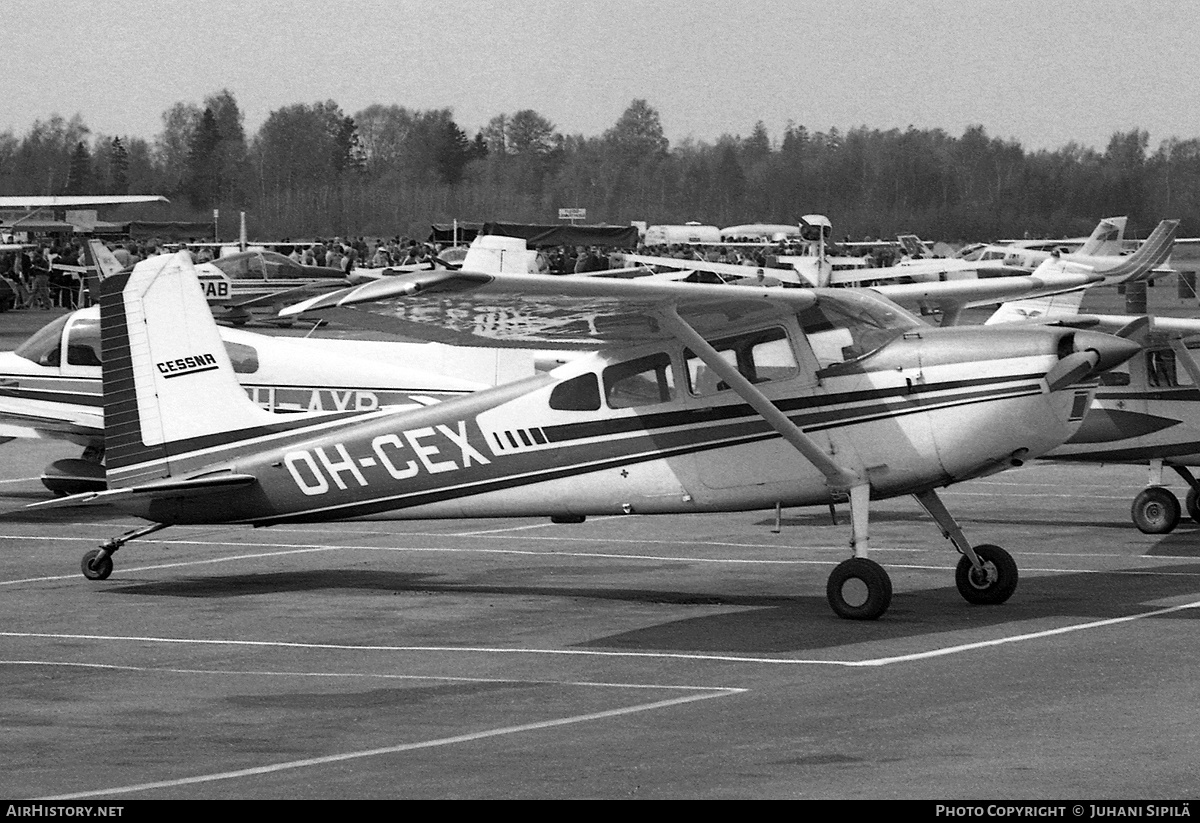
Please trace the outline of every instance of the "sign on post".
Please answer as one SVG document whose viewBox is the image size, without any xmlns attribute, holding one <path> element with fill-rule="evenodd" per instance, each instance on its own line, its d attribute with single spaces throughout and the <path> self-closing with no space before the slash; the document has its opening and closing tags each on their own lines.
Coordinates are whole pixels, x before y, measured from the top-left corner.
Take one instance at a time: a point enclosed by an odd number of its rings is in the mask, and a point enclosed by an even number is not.
<svg viewBox="0 0 1200 823">
<path fill-rule="evenodd" d="M 576 220 L 586 220 L 587 210 L 583 208 L 560 208 L 558 211 L 558 216 L 560 220 L 570 220 L 573 222 Z"/>
</svg>

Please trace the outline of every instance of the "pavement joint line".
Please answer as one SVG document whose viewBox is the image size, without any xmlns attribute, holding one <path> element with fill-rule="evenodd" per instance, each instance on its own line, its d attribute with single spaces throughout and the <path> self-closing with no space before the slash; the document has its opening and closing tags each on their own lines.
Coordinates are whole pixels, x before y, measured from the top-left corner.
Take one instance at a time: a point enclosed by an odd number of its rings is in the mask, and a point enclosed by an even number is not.
<svg viewBox="0 0 1200 823">
<path fill-rule="evenodd" d="M 297 548 L 286 551 L 261 552 L 249 554 L 242 554 L 226 557 L 201 559 L 132 567 L 123 567 L 122 572 L 134 572 L 231 562 L 268 557 L 283 556 L 334 550 L 342 547 L 326 546 L 318 547 Z M 0 581 L 0 586 L 39 582 L 51 582 L 65 580 L 76 580 L 82 577 L 81 573 Z"/>
<path fill-rule="evenodd" d="M 612 718 L 705 700 L 736 695 L 744 692 L 722 690 L 717 692 L 686 696 L 615 709 L 492 729 L 437 739 L 291 761 L 218 773 L 155 782 L 93 790 L 38 799 L 46 801 L 61 801 L 123 793 L 129 793 L 249 777 L 308 767 L 469 742 L 495 737 L 566 726 L 586 722 Z"/>
<path fill-rule="evenodd" d="M 385 546 L 286 544 L 263 543 L 246 545 L 279 550 L 245 553 L 225 557 L 197 559 L 126 567 L 122 567 L 122 573 L 128 573 L 232 562 L 307 553 L 335 551 L 364 551 L 405 553 L 486 554 L 613 560 L 635 560 L 659 562 L 727 564 L 732 565 L 835 565 L 840 561 L 817 559 L 711 558 L 594 552 L 536 551 L 512 549 L 499 549 L 435 547 L 389 547 Z M 1146 575 L 1151 576 L 1200 576 L 1200 572 L 1172 572 L 1155 569 L 1100 569 L 1041 567 L 1024 567 L 1025 572 L 1080 574 Z M 78 579 L 81 573 L 1 580 L 0 586 Z M 889 568 L 938 571 L 953 570 L 954 566 L 888 562 Z M 175 540 L 158 542 L 170 545 L 189 546 L 232 545 L 210 541 Z M 1114 557 L 1119 555 L 1046 553 L 1030 552 L 1034 556 L 1065 557 L 1089 556 Z M 1198 559 L 1184 556 L 1155 556 L 1142 554 L 1141 559 L 1172 561 Z M 776 548 L 770 545 L 717 543 L 703 545 L 749 548 Z M 797 549 L 804 551 L 844 551 L 846 547 L 810 546 Z M 916 553 L 927 549 L 879 548 L 877 552 L 901 552 Z M 38 537 L 43 540 L 78 541 L 90 538 Z M 674 541 L 653 541 L 662 544 L 672 545 Z"/>
<path fill-rule="evenodd" d="M 535 678 L 487 678 L 440 675 L 409 675 L 363 672 L 302 672 L 255 670 L 194 669 L 166 667 L 153 667 L 68 661 L 0 659 L 0 665 L 51 666 L 69 668 L 83 668 L 150 673 L 226 676 L 294 677 L 301 678 L 349 678 L 462 682 L 475 683 L 501 683 L 593 687 L 650 690 L 718 691 L 744 693 L 750 689 L 737 687 L 642 683 L 628 683 L 597 681 L 581 681 Z"/>
<path fill-rule="evenodd" d="M 455 536 L 487 536 L 500 533 L 520 531 L 543 528 L 562 525 L 547 521 L 519 526 L 455 533 Z M 609 516 L 597 516 L 590 518 L 593 522 L 600 521 L 600 522 L 617 519 L 622 519 L 625 515 L 611 515 Z"/>
</svg>

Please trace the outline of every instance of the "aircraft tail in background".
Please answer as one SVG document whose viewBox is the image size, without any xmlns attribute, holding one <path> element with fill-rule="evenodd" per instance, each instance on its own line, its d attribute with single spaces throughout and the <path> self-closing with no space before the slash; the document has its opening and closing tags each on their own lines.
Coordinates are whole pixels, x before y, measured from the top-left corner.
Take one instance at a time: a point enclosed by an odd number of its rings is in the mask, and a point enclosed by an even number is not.
<svg viewBox="0 0 1200 823">
<path fill-rule="evenodd" d="M 1122 254 L 1122 245 L 1127 221 L 1127 217 L 1121 216 L 1102 219 L 1084 244 L 1074 253 L 1083 256 L 1118 256 Z"/>
</svg>

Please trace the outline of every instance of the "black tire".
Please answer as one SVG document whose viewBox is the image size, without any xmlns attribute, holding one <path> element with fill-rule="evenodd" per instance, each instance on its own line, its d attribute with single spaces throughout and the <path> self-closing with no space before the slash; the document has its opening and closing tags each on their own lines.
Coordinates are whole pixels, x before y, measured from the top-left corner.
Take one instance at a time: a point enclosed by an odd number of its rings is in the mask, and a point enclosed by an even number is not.
<svg viewBox="0 0 1200 823">
<path fill-rule="evenodd" d="M 1187 513 L 1194 522 L 1200 523 L 1200 496 L 1195 489 L 1189 489 L 1186 499 L 1185 505 Z"/>
<path fill-rule="evenodd" d="M 879 618 L 889 607 L 892 596 L 892 584 L 886 571 L 877 563 L 865 558 L 851 558 L 839 564 L 832 572 L 827 583 L 827 598 L 834 612 L 842 618 L 856 620 L 873 620 Z"/>
<path fill-rule="evenodd" d="M 1181 514 L 1180 504 L 1176 496 L 1166 488 L 1159 486 L 1152 486 L 1145 489 L 1136 496 L 1132 505 L 1131 514 L 1133 522 L 1140 531 L 1147 534 L 1165 534 L 1171 532 L 1178 524 Z"/>
<path fill-rule="evenodd" d="M 970 603 L 978 605 L 991 605 L 1003 603 L 1009 599 L 1016 589 L 1018 581 L 1018 568 L 1011 555 L 1004 549 L 994 545 L 984 544 L 973 548 L 983 565 L 983 571 L 977 571 L 965 555 L 961 557 L 956 569 L 956 585 L 962 597 Z"/>
<path fill-rule="evenodd" d="M 100 552 L 99 550 L 91 550 L 83 555 L 81 562 L 81 571 L 88 580 L 105 580 L 111 575 L 113 568 L 113 563 L 111 555 L 96 563 L 96 559 Z"/>
</svg>

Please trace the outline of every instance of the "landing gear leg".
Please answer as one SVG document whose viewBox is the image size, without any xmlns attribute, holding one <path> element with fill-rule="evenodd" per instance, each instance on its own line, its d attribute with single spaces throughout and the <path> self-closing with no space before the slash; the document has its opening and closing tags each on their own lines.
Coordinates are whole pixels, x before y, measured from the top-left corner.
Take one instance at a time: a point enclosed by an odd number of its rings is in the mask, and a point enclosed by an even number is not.
<svg viewBox="0 0 1200 823">
<path fill-rule="evenodd" d="M 868 483 L 850 488 L 850 505 L 852 532 L 851 547 L 855 556 L 836 566 L 827 583 L 827 598 L 835 613 L 844 618 L 862 620 L 875 620 L 888 609 L 892 595 L 892 584 L 885 570 L 877 563 L 869 559 L 869 509 L 870 487 Z"/>
<path fill-rule="evenodd" d="M 1200 523 L 1200 482 L 1186 466 L 1171 466 L 1173 470 L 1188 483 L 1189 491 L 1186 497 L 1185 507 L 1188 514 L 1194 522 Z"/>
<path fill-rule="evenodd" d="M 103 580 L 109 577 L 113 569 L 112 555 L 128 542 L 166 528 L 168 524 L 162 523 L 157 523 L 149 526 L 134 530 L 112 539 L 101 545 L 100 549 L 92 550 L 84 554 L 81 560 L 81 570 L 84 576 L 90 580 Z"/>
<path fill-rule="evenodd" d="M 1178 499 L 1175 494 L 1164 486 L 1162 478 L 1163 459 L 1150 460 L 1148 486 L 1135 497 L 1131 509 L 1131 517 L 1137 529 L 1147 534 L 1165 534 L 1174 530 L 1180 518 L 1181 508 Z"/>
<path fill-rule="evenodd" d="M 943 534 L 962 555 L 956 569 L 956 585 L 961 595 L 969 602 L 975 604 L 998 604 L 1010 599 L 1018 583 L 1018 570 L 1015 562 L 1009 553 L 1000 547 L 988 544 L 972 546 L 953 517 L 945 507 L 934 489 L 913 495 L 915 499 L 937 522 Z"/>
</svg>

